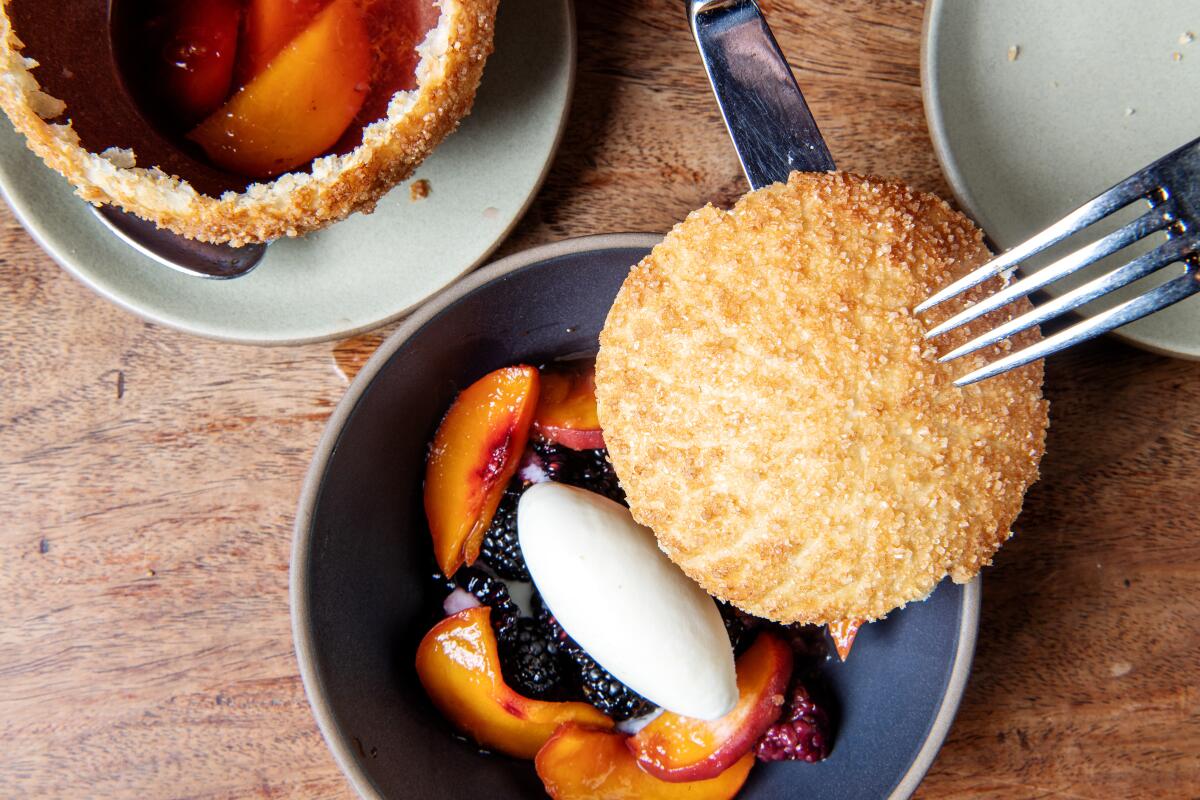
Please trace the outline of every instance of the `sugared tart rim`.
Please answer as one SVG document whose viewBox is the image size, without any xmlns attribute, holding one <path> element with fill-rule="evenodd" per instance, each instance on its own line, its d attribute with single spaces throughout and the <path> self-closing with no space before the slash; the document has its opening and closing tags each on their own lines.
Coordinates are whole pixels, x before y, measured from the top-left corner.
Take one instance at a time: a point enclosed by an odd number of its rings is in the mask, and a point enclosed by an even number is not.
<svg viewBox="0 0 1200 800">
<path fill-rule="evenodd" d="M 392 97 L 386 117 L 365 127 L 362 144 L 346 154 L 317 157 L 307 171 L 293 172 L 216 197 L 199 192 L 184 179 L 167 174 L 156 166 L 140 167 L 133 150 L 112 148 L 96 154 L 82 147 L 70 123 L 53 123 L 67 111 L 66 103 L 42 91 L 32 71 L 39 63 L 22 55 L 23 46 L 8 15 L 9 0 L 0 0 L 0 105 L 34 152 L 75 186 L 77 195 L 94 204 L 112 204 L 191 239 L 236 245 L 265 242 L 285 236 L 299 236 L 338 221 L 355 212 L 371 213 L 379 199 L 414 170 L 470 111 L 486 60 L 492 51 L 497 0 L 440 0 L 440 20 L 418 47 L 417 86 Z"/>
</svg>

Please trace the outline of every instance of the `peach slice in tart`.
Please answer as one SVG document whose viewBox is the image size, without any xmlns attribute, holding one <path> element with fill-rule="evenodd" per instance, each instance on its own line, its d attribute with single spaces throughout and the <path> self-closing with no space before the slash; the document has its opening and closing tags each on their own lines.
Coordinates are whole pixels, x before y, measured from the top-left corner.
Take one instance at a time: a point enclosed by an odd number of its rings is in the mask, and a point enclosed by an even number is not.
<svg viewBox="0 0 1200 800">
<path fill-rule="evenodd" d="M 266 68 L 275 57 L 304 30 L 317 14 L 329 4 L 329 0 L 248 0 L 243 15 L 242 38 L 237 51 L 235 76 L 238 86 L 245 86 Z"/>
<path fill-rule="evenodd" d="M 214 163 L 231 171 L 252 176 L 271 177 L 302 164 L 333 147 L 354 120 L 365 99 L 371 75 L 370 45 L 366 25 L 358 0 L 334 0 L 304 25 L 301 32 L 281 47 L 242 88 L 187 135 L 200 145 Z"/>
</svg>

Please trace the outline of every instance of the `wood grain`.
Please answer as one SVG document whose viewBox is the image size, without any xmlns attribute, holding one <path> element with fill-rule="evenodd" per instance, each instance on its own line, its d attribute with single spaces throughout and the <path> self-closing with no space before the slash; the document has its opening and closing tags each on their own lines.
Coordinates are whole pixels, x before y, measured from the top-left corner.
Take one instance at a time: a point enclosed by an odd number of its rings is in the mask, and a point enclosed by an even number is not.
<svg viewBox="0 0 1200 800">
<path fill-rule="evenodd" d="M 306 705 L 291 647 L 286 588 L 290 527 L 302 476 L 325 419 L 377 338 L 293 348 L 252 348 L 200 340 L 140 321 L 97 298 L 53 264 L 4 210 L 0 210 L 0 713 L 0 797 L 350 797 Z M 976 669 L 949 741 L 919 792 L 922 798 L 1200 798 L 1200 543 L 1195 486 L 1200 470 L 1200 365 L 1149 355 L 1109 339 L 1052 360 L 1046 377 L 1054 420 L 1042 480 L 1030 495 L 1017 534 L 988 573 Z M 730 203 L 745 187 L 675 1 L 579 3 L 580 76 L 565 142 L 543 191 L 501 253 L 568 236 L 627 230 L 663 231 L 703 202 Z M 945 192 L 922 117 L 918 68 L 920 2 L 773 1 L 766 8 L 836 158 L 845 168 L 902 177 L 921 189 Z"/>
</svg>

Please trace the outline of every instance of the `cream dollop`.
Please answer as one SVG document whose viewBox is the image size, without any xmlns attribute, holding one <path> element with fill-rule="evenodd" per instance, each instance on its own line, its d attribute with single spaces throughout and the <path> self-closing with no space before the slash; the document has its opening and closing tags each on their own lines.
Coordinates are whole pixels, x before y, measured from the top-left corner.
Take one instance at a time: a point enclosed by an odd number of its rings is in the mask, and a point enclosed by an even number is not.
<svg viewBox="0 0 1200 800">
<path fill-rule="evenodd" d="M 598 494 L 564 484 L 548 482 L 530 486 L 519 499 L 517 523 L 521 549 L 534 582 L 545 603 L 568 634 L 615 677 L 652 702 L 678 714 L 699 719 L 717 719 L 732 710 L 738 699 L 734 659 L 728 636 L 715 601 L 661 552 L 651 530 L 635 522 L 627 508 Z"/>
</svg>

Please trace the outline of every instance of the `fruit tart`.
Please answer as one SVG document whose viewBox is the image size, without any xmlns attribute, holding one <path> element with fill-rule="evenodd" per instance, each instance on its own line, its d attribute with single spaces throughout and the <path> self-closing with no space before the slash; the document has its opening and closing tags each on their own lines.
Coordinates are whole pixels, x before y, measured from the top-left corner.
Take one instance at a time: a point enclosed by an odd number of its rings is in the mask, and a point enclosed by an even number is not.
<svg viewBox="0 0 1200 800">
<path fill-rule="evenodd" d="M 189 238 L 238 246 L 312 232 L 358 211 L 371 212 L 379 199 L 416 167 L 469 112 L 492 44 L 497 0 L 121 0 L 66 5 L 58 0 L 0 0 L 0 105 L 33 151 L 74 185 L 79 196 L 94 204 L 112 204 Z"/>
</svg>

